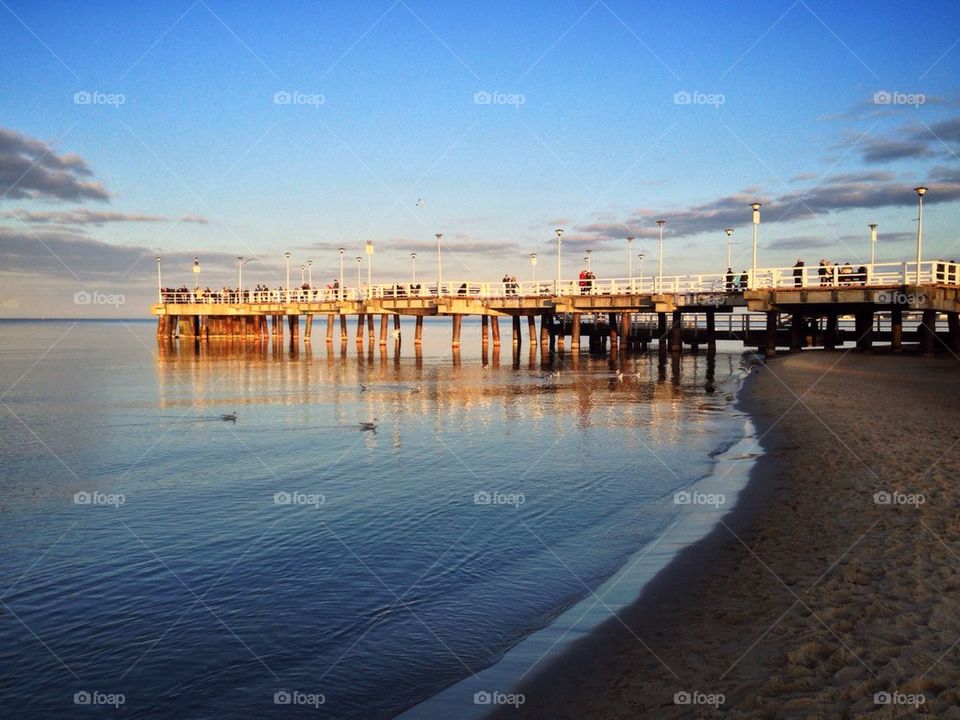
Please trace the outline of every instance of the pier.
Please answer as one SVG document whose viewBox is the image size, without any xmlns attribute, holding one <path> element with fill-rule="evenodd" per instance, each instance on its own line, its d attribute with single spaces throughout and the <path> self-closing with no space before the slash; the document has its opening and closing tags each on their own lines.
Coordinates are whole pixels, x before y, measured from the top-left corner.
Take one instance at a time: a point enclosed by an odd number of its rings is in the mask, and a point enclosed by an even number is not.
<svg viewBox="0 0 960 720">
<path fill-rule="evenodd" d="M 322 333 L 324 343 L 348 345 L 351 333 L 358 349 L 386 348 L 391 337 L 399 350 L 403 317 L 414 319 L 414 347 L 421 345 L 425 317 L 450 317 L 451 348 L 460 348 L 463 317 L 480 316 L 482 346 L 501 347 L 503 330 L 515 352 L 525 343 L 545 356 L 568 351 L 621 354 L 646 351 L 654 341 L 660 353 L 715 352 L 718 341 L 736 341 L 772 356 L 779 350 L 799 351 L 807 347 L 835 348 L 852 341 L 861 352 L 870 352 L 879 342 L 898 352 L 909 342 L 929 356 L 940 350 L 960 353 L 960 264 L 936 261 L 920 263 L 890 263 L 861 266 L 856 274 L 840 275 L 835 267 L 825 275 L 816 267 L 758 269 L 745 287 L 737 287 L 729 274 L 536 282 L 448 282 L 428 284 L 373 284 L 354 288 L 300 289 L 219 293 L 161 291 L 150 312 L 157 317 L 158 339 L 189 338 L 197 342 L 224 339 L 282 342 L 286 334 L 291 344 L 316 341 L 315 332 Z"/>
</svg>

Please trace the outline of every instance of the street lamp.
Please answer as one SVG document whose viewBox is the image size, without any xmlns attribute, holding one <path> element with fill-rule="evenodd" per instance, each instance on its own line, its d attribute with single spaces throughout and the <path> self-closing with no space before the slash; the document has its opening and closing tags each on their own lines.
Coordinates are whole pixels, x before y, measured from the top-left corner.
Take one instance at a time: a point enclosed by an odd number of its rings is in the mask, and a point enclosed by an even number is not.
<svg viewBox="0 0 960 720">
<path fill-rule="evenodd" d="M 410 255 L 412 262 L 412 284 L 416 286 L 416 263 L 417 253 L 412 251 Z"/>
<path fill-rule="evenodd" d="M 372 261 L 372 257 L 374 253 L 374 246 L 372 241 L 368 240 L 365 246 L 365 252 L 367 256 L 368 262 L 368 289 L 371 285 Z"/>
<path fill-rule="evenodd" d="M 357 283 L 358 293 L 361 286 L 361 267 L 362 257 L 358 255 L 355 259 L 357 264 Z"/>
<path fill-rule="evenodd" d="M 922 220 L 923 198 L 928 189 L 926 186 L 920 186 L 914 189 L 918 196 L 919 207 L 918 218 L 917 252 L 916 284 L 919 285 L 921 281 L 922 244 Z"/>
<path fill-rule="evenodd" d="M 639 253 L 637 257 L 639 261 L 639 271 L 640 287 L 641 293 L 643 288 L 643 262 L 645 257 L 645 253 Z"/>
<path fill-rule="evenodd" d="M 628 277 L 631 281 L 632 286 L 633 273 L 632 275 L 632 245 L 634 238 L 633 236 L 629 236 L 626 238 L 628 246 Z"/>
<path fill-rule="evenodd" d="M 300 266 L 301 274 L 301 284 L 300 282 L 301 288 L 305 283 L 305 272 L 306 268 L 305 264 L 301 264 Z"/>
<path fill-rule="evenodd" d="M 728 270 L 732 270 L 732 235 L 734 231 L 733 228 L 726 228 L 724 231 L 727 237 L 727 262 L 726 266 Z"/>
<path fill-rule="evenodd" d="M 536 293 L 536 275 L 537 255 L 531 252 L 530 257 L 532 272 L 531 280 L 535 288 L 534 292 Z"/>
<path fill-rule="evenodd" d="M 287 300 L 289 303 L 290 285 L 290 262 L 291 252 L 285 252 L 284 255 L 286 263 L 286 284 Z"/>
<path fill-rule="evenodd" d="M 587 249 L 586 252 L 586 256 L 585 260 L 586 264 L 586 269 L 589 271 L 591 268 L 591 263 L 592 249 Z"/>
<path fill-rule="evenodd" d="M 242 267 L 244 263 L 244 256 L 235 256 L 238 261 L 238 281 L 237 288 L 238 296 L 242 296 Z"/>
<path fill-rule="evenodd" d="M 561 255 L 562 237 L 564 230 L 560 228 L 555 230 L 557 238 L 557 277 L 556 292 L 559 296 L 560 291 L 560 287 L 562 280 L 562 264 Z"/>
<path fill-rule="evenodd" d="M 196 288 L 200 288 L 200 267 L 199 260 L 196 256 L 193 262 L 193 266 L 192 270 L 196 277 L 195 280 L 195 284 Z"/>
<path fill-rule="evenodd" d="M 438 253 L 437 258 L 437 275 L 438 279 L 437 284 L 437 295 L 439 298 L 442 294 L 442 245 L 441 247 L 443 233 L 434 233 L 437 240 Z"/>
<path fill-rule="evenodd" d="M 761 206 L 760 202 L 755 202 L 750 205 L 753 211 L 753 236 L 752 259 L 752 266 L 748 284 L 749 289 L 755 289 L 757 286 L 757 252 L 758 230 L 760 219 L 760 214 L 759 210 Z"/>
<path fill-rule="evenodd" d="M 313 261 L 308 259 L 307 263 L 308 269 L 308 284 L 311 290 L 313 286 L 312 279 L 312 267 Z"/>
<path fill-rule="evenodd" d="M 339 246 L 338 250 L 339 254 L 339 276 L 338 295 L 338 299 L 342 301 L 344 296 L 344 258 L 345 248 Z"/>
<path fill-rule="evenodd" d="M 659 229 L 658 261 L 658 275 L 656 292 L 662 292 L 663 260 L 663 227 L 666 221 L 662 219 L 655 221 Z"/>
<path fill-rule="evenodd" d="M 157 264 L 158 296 L 158 302 L 161 303 L 163 302 L 162 286 L 161 267 L 161 257 L 157 256 L 155 259 Z"/>
</svg>

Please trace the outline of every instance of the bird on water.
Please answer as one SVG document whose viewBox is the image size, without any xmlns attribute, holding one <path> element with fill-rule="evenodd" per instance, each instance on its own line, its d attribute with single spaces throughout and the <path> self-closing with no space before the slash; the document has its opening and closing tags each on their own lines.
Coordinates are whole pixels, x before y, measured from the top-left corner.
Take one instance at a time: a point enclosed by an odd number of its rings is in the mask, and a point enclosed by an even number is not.
<svg viewBox="0 0 960 720">
<path fill-rule="evenodd" d="M 363 431 L 376 431 L 378 418 L 375 417 L 372 422 L 360 422 L 360 429 Z"/>
<path fill-rule="evenodd" d="M 221 420 L 229 422 L 237 423 L 236 422 L 238 415 L 235 411 L 231 413 L 221 415 Z"/>
</svg>

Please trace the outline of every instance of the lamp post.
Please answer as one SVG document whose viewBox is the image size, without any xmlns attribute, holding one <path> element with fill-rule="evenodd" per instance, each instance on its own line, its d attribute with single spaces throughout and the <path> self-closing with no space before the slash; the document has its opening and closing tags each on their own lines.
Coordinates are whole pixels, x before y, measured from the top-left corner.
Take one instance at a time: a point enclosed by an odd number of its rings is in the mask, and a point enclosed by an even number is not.
<svg viewBox="0 0 960 720">
<path fill-rule="evenodd" d="M 661 293 L 662 289 L 663 263 L 663 227 L 666 221 L 662 219 L 655 221 L 659 229 L 658 261 L 658 274 L 656 291 Z"/>
<path fill-rule="evenodd" d="M 434 233 L 437 240 L 438 253 L 437 258 L 437 295 L 439 298 L 442 294 L 442 241 L 443 233 Z"/>
<path fill-rule="evenodd" d="M 200 288 L 200 265 L 198 257 L 194 257 L 193 266 L 192 270 L 196 277 L 195 280 L 195 284 L 196 288 Z"/>
<path fill-rule="evenodd" d="M 345 248 L 339 246 L 338 250 L 339 254 L 339 276 L 338 295 L 338 299 L 342 301 L 344 294 L 344 258 Z"/>
<path fill-rule="evenodd" d="M 311 289 L 313 288 L 312 277 L 312 267 L 313 261 L 308 259 L 307 263 L 308 271 L 308 284 Z"/>
<path fill-rule="evenodd" d="M 163 302 L 162 284 L 161 269 L 161 257 L 157 256 L 155 259 L 157 264 L 158 300 L 159 304 Z"/>
<path fill-rule="evenodd" d="M 367 256 L 368 262 L 368 289 L 372 284 L 371 276 L 372 278 L 372 257 L 374 253 L 374 246 L 373 242 L 368 240 L 365 246 L 365 252 Z"/>
<path fill-rule="evenodd" d="M 631 287 L 632 285 L 633 276 L 632 271 L 632 245 L 634 238 L 633 236 L 629 236 L 626 238 L 628 247 L 628 277 L 631 282 Z"/>
<path fill-rule="evenodd" d="M 733 228 L 726 228 L 724 231 L 727 237 L 727 259 L 726 268 L 731 271 L 732 268 L 732 235 L 734 231 Z"/>
<path fill-rule="evenodd" d="M 928 189 L 928 187 L 920 186 L 914 189 L 918 196 L 919 207 L 918 212 L 917 254 L 916 284 L 919 285 L 921 281 L 922 244 L 922 220 L 923 198 Z"/>
<path fill-rule="evenodd" d="M 300 266 L 301 274 L 301 284 L 300 282 L 301 288 L 305 283 L 306 279 L 305 276 L 305 272 L 306 268 L 305 264 L 301 264 Z"/>
<path fill-rule="evenodd" d="M 645 255 L 643 252 L 638 254 L 639 266 L 639 270 L 640 290 L 642 293 L 643 285 L 643 263 Z"/>
<path fill-rule="evenodd" d="M 757 288 L 757 252 L 758 230 L 760 219 L 760 214 L 759 210 L 761 206 L 760 202 L 755 202 L 750 205 L 753 211 L 753 234 L 752 263 L 748 286 L 750 290 Z"/>
<path fill-rule="evenodd" d="M 412 284 L 416 286 L 416 264 L 417 252 L 411 252 L 410 257 L 411 255 L 412 267 Z"/>
<path fill-rule="evenodd" d="M 362 259 L 360 255 L 355 258 L 357 265 L 357 283 L 358 293 L 361 286 L 361 265 Z"/>
<path fill-rule="evenodd" d="M 242 269 L 244 262 L 244 256 L 237 256 L 236 258 L 238 261 L 238 279 L 237 288 L 238 296 L 242 296 Z"/>
<path fill-rule="evenodd" d="M 560 287 L 562 280 L 562 264 L 561 255 L 562 237 L 564 230 L 558 227 L 555 231 L 557 238 L 557 275 L 556 292 L 559 296 L 560 291 Z"/>
<path fill-rule="evenodd" d="M 531 268 L 531 281 L 534 286 L 534 291 L 537 295 L 536 288 L 536 274 L 537 256 L 534 252 L 530 254 Z"/>
<path fill-rule="evenodd" d="M 586 256 L 585 260 L 586 264 L 586 269 L 591 271 L 591 265 L 592 249 L 588 249 L 584 252 L 586 252 Z"/>
<path fill-rule="evenodd" d="M 289 302 L 290 286 L 290 262 L 291 252 L 285 252 L 284 255 L 286 263 L 286 284 L 287 302 Z"/>
</svg>

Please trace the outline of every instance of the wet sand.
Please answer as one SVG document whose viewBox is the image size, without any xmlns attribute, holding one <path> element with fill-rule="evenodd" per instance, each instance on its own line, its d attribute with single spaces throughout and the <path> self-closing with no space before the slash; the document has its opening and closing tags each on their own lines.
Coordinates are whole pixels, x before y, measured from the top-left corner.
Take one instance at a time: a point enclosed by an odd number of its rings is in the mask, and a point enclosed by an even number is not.
<svg viewBox="0 0 960 720">
<path fill-rule="evenodd" d="M 647 586 L 636 603 L 546 666 L 516 690 L 525 694 L 525 705 L 494 713 L 502 718 L 884 718 L 919 712 L 934 717 L 960 719 L 960 364 L 953 358 L 808 352 L 779 358 L 755 369 L 741 397 L 742 407 L 753 416 L 763 453 L 737 506 L 708 537 L 685 550 Z"/>
</svg>

